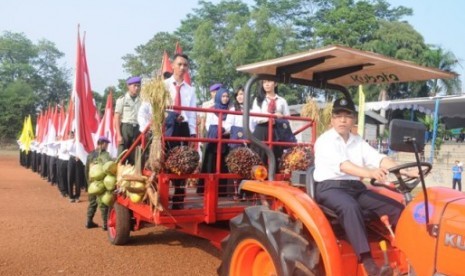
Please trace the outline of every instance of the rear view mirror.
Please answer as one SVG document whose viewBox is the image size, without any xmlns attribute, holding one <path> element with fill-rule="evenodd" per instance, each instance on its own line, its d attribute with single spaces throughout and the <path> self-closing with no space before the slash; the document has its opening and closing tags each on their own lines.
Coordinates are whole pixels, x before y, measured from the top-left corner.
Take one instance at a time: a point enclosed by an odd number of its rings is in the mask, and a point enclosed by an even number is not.
<svg viewBox="0 0 465 276">
<path fill-rule="evenodd" d="M 403 152 L 415 152 L 413 142 L 416 142 L 418 152 L 422 152 L 424 150 L 425 138 L 426 127 L 422 123 L 418 122 L 396 119 L 391 121 L 389 128 L 390 137 L 389 140 L 389 146 L 391 150 Z"/>
</svg>

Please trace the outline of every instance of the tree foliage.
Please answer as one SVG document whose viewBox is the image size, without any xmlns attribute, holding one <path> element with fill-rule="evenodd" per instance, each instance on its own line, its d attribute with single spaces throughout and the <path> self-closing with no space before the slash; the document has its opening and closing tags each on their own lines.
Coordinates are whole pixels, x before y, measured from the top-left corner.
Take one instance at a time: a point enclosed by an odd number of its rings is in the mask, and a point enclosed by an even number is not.
<svg viewBox="0 0 465 276">
<path fill-rule="evenodd" d="M 156 34 L 152 40 L 136 49 L 138 54 L 127 60 L 125 65 L 128 71 L 148 75 L 156 70 L 156 66 L 144 67 L 145 60 L 160 60 L 163 49 L 171 52 L 176 40 L 180 42 L 191 59 L 191 73 L 200 101 L 206 100 L 209 95 L 207 89 L 212 83 L 221 82 L 231 89 L 244 84 L 249 76 L 237 72 L 235 68 L 241 65 L 282 56 L 307 49 L 333 44 L 338 44 L 379 53 L 396 58 L 434 66 L 432 47 L 425 44 L 423 38 L 409 23 L 400 20 L 412 14 L 412 10 L 402 6 L 393 8 L 386 0 L 255 0 L 255 4 L 250 6 L 238 0 L 224 0 L 216 4 L 205 1 L 199 1 L 199 6 L 186 16 L 172 36 L 165 33 Z M 433 88 L 443 90 L 459 89 L 457 83 L 439 83 L 423 82 L 411 84 L 397 84 L 381 86 L 371 86 L 366 88 L 368 101 L 377 99 L 380 91 L 385 90 L 388 97 L 393 99 L 417 96 L 427 96 Z M 290 103 L 303 103 L 309 95 L 315 95 L 315 90 L 299 87 L 285 86 L 281 90 Z M 444 67 L 445 70 L 453 70 L 453 67 Z M 151 51 L 139 51 L 147 48 Z"/>
<path fill-rule="evenodd" d="M 38 109 L 46 108 L 48 105 L 57 104 L 68 100 L 70 91 L 69 76 L 69 70 L 58 65 L 58 61 L 64 54 L 57 49 L 54 43 L 44 39 L 35 44 L 30 41 L 23 33 L 4 32 L 0 39 L 0 81 L 1 117 L 0 124 L 1 138 L 14 138 L 17 133 L 22 127 L 22 119 L 29 114 L 35 114 Z"/>
</svg>

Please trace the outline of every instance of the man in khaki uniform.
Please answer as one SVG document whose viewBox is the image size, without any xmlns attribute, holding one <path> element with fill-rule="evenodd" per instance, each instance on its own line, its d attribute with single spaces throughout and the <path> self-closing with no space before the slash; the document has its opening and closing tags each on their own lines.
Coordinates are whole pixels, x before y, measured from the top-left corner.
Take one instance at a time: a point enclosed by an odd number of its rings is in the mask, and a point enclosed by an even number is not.
<svg viewBox="0 0 465 276">
<path fill-rule="evenodd" d="M 139 95 L 141 83 L 141 77 L 131 77 L 126 82 L 128 90 L 124 95 L 117 99 L 115 108 L 114 125 L 116 132 L 116 138 L 118 145 L 118 155 L 127 148 L 128 150 L 140 133 L 137 118 L 138 111 L 141 104 L 141 100 Z M 127 159 L 130 164 L 134 164 L 134 152 Z"/>
</svg>

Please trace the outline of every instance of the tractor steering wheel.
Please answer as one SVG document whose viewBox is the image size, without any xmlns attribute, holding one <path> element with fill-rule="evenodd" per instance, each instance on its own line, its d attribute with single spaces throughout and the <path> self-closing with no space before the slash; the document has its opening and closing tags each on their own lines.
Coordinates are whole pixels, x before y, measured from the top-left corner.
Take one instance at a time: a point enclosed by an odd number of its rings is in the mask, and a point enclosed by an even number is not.
<svg viewBox="0 0 465 276">
<path fill-rule="evenodd" d="M 402 193 L 407 193 L 412 191 L 420 182 L 420 176 L 415 177 L 405 176 L 400 173 L 401 170 L 411 168 L 418 168 L 418 164 L 420 166 L 423 172 L 423 176 L 428 175 L 432 168 L 431 163 L 425 162 L 420 162 L 419 164 L 416 162 L 410 162 L 412 163 L 407 163 L 396 166 L 389 169 L 388 171 L 396 176 L 397 180 L 389 183 L 390 184 L 381 183 L 375 180 L 376 179 L 371 179 L 370 183 L 374 186 L 386 188 L 390 190 L 398 191 Z"/>
</svg>

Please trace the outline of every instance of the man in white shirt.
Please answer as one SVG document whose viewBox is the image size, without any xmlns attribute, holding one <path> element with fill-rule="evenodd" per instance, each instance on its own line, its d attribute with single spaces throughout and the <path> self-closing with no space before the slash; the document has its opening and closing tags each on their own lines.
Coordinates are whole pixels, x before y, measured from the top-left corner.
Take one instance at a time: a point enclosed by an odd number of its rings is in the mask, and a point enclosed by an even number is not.
<svg viewBox="0 0 465 276">
<path fill-rule="evenodd" d="M 173 107 L 196 107 L 197 103 L 197 99 L 194 88 L 187 83 L 184 82 L 184 75 L 188 70 L 188 59 L 187 55 L 181 54 L 176 54 L 173 58 L 173 75 L 164 81 L 167 88 L 173 101 Z M 196 112 L 176 109 L 172 109 L 175 115 L 171 124 L 167 118 L 165 136 L 180 137 L 196 137 Z M 172 209 L 183 209 L 184 196 L 185 192 L 185 180 L 173 180 L 175 191 L 172 198 L 173 204 Z M 168 141 L 166 145 L 167 152 L 174 147 L 181 145 L 182 142 L 174 141 Z"/>
<path fill-rule="evenodd" d="M 335 211 L 355 252 L 369 275 L 380 275 L 380 269 L 373 260 L 367 238 L 362 210 L 369 210 L 378 216 L 387 215 L 392 225 L 395 226 L 403 209 L 403 204 L 367 189 L 360 179 L 365 178 L 375 179 L 379 181 L 385 181 L 389 168 L 396 166 L 395 162 L 386 156 L 379 153 L 367 143 L 360 136 L 352 134 L 351 130 L 356 121 L 356 113 L 354 103 L 349 99 L 342 98 L 335 101 L 332 112 L 331 123 L 332 128 L 321 135 L 317 140 L 314 147 L 315 151 L 315 169 L 314 176 L 316 183 L 316 200 L 321 204 Z M 391 270 L 389 275 L 393 275 Z"/>
</svg>

